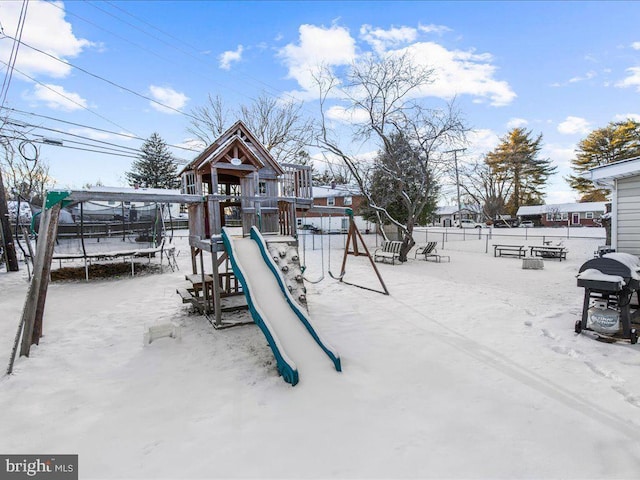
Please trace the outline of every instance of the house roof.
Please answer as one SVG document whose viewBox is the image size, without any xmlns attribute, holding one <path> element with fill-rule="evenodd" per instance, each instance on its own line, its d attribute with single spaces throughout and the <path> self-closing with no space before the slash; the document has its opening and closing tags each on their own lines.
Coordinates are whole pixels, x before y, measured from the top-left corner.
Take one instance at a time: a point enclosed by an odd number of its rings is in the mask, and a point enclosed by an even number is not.
<svg viewBox="0 0 640 480">
<path fill-rule="evenodd" d="M 350 196 L 355 196 L 362 195 L 358 186 L 350 185 L 337 185 L 335 186 L 313 186 L 313 198 L 345 197 Z"/>
<path fill-rule="evenodd" d="M 638 175 L 640 175 L 640 157 L 636 157 L 628 159 L 593 168 L 583 174 L 583 177 L 589 179 L 595 184 L 602 187 L 611 187 L 615 179 Z"/>
<path fill-rule="evenodd" d="M 582 203 L 548 204 L 548 205 L 521 206 L 517 211 L 517 215 L 520 216 L 539 215 L 551 212 L 565 213 L 592 212 L 606 212 L 605 202 L 584 202 Z"/>
</svg>

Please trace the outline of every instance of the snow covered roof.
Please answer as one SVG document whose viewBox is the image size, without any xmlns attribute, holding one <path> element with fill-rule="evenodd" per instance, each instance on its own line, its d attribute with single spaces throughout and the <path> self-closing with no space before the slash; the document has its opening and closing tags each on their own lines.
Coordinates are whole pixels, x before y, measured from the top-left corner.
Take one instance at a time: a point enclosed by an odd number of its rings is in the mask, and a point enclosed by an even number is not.
<svg viewBox="0 0 640 480">
<path fill-rule="evenodd" d="M 435 211 L 435 215 L 452 215 L 458 212 L 458 206 L 438 206 Z M 479 213 L 476 207 L 470 206 L 462 206 L 462 212 Z"/>
<path fill-rule="evenodd" d="M 593 168 L 583 174 L 583 177 L 589 179 L 597 185 L 605 187 L 611 187 L 615 179 L 627 177 L 636 175 L 640 175 L 640 157 L 636 157 L 628 159 Z"/>
<path fill-rule="evenodd" d="M 548 205 L 521 206 L 517 211 L 517 215 L 520 216 L 539 215 L 551 212 L 565 213 L 592 212 L 606 212 L 605 202 L 584 202 L 582 203 L 548 204 Z"/>
<path fill-rule="evenodd" d="M 344 197 L 362 195 L 358 186 L 350 185 L 337 185 L 333 187 L 331 186 L 313 186 L 313 198 Z"/>
</svg>

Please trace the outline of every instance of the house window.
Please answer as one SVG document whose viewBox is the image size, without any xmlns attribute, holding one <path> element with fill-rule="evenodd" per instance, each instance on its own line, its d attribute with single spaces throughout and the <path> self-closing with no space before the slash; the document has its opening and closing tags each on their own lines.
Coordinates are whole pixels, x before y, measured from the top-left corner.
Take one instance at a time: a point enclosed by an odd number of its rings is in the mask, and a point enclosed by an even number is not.
<svg viewBox="0 0 640 480">
<path fill-rule="evenodd" d="M 561 217 L 562 220 L 567 220 L 568 218 L 568 213 L 566 212 L 562 212 Z"/>
<path fill-rule="evenodd" d="M 327 200 L 327 206 L 335 206 L 335 197 L 328 197 Z"/>
<path fill-rule="evenodd" d="M 352 204 L 352 196 L 345 196 L 343 200 L 344 207 L 345 206 L 351 206 Z"/>
<path fill-rule="evenodd" d="M 267 186 L 265 181 L 261 181 L 259 182 L 258 195 L 264 196 L 267 192 Z"/>
<path fill-rule="evenodd" d="M 547 212 L 546 215 L 546 220 L 549 221 L 553 221 L 553 214 L 551 212 Z"/>
<path fill-rule="evenodd" d="M 594 217 L 594 216 L 593 212 L 586 212 L 585 214 L 585 218 L 588 219 L 593 219 Z"/>
</svg>

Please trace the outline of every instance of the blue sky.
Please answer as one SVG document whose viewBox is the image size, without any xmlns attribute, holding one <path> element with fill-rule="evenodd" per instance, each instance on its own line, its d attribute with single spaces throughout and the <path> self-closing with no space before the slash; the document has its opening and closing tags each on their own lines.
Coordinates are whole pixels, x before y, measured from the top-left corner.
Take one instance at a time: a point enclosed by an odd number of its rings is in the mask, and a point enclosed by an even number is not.
<svg viewBox="0 0 640 480">
<path fill-rule="evenodd" d="M 172 2 L 136 1 L 39 2 L 31 0 L 28 5 L 22 41 L 4 106 L 30 113 L 12 113 L 12 118 L 52 130 L 32 130 L 28 135 L 63 139 L 66 146 L 84 147 L 70 142 L 90 137 L 135 149 L 142 143 L 138 140 L 89 129 L 85 126 L 146 138 L 156 130 L 169 144 L 187 145 L 189 117 L 161 107 L 96 77 L 97 76 L 187 113 L 206 102 L 207 94 L 219 95 L 230 109 L 249 103 L 262 92 L 285 98 L 292 96 L 305 100 L 304 112 L 313 118 L 319 112 L 308 73 L 320 60 L 338 69 L 367 52 L 409 50 L 417 61 L 434 67 L 439 79 L 424 94 L 425 100 L 436 104 L 453 96 L 473 132 L 466 158 L 488 152 L 509 129 L 520 125 L 543 137 L 543 154 L 559 167 L 547 190 L 548 204 L 575 200 L 564 180 L 576 143 L 594 129 L 603 127 L 610 121 L 630 117 L 640 120 L 640 33 L 636 33 L 640 14 L 639 2 L 309 2 Z M 43 144 L 40 151 L 59 187 L 79 187 L 99 180 L 108 185 L 122 185 L 132 159 Z M 4 34 L 14 37 L 22 1 L 0 2 L 0 21 Z M 7 37 L 0 39 L 0 61 L 8 63 L 13 41 Z M 28 47 L 34 47 L 81 68 L 90 74 L 52 59 Z M 175 155 L 188 160 L 196 154 L 176 148 Z"/>
</svg>

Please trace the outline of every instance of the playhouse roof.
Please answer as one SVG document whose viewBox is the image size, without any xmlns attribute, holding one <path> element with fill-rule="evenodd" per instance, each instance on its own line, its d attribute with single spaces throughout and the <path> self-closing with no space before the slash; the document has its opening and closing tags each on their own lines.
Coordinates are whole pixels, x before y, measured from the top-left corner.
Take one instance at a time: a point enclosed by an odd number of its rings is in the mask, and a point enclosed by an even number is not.
<svg viewBox="0 0 640 480">
<path fill-rule="evenodd" d="M 195 169 L 200 167 L 207 162 L 212 163 L 219 160 L 234 146 L 239 147 L 242 152 L 248 155 L 250 162 L 261 168 L 268 165 L 278 176 L 285 172 L 269 152 L 246 126 L 240 119 L 226 131 L 211 144 L 204 149 L 197 157 L 186 165 L 180 172 L 180 174 L 186 171 Z"/>
</svg>

